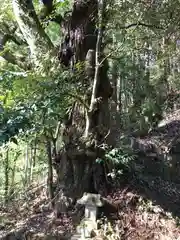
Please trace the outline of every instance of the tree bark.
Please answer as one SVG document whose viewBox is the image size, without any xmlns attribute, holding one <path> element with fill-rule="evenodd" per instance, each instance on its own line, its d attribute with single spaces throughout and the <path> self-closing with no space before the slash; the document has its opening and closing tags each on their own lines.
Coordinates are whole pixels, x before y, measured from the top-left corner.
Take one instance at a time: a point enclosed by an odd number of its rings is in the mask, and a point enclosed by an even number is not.
<svg viewBox="0 0 180 240">
<path fill-rule="evenodd" d="M 15 65 L 18 65 L 20 68 L 27 69 L 28 66 L 24 63 L 25 58 L 23 57 L 19 57 L 19 58 L 14 55 L 8 50 L 5 49 L 5 46 L 8 41 L 12 41 L 16 43 L 17 43 L 16 38 L 15 39 L 12 35 L 6 34 L 4 34 L 0 33 L 3 35 L 0 40 L 0 48 L 1 56 L 8 62 Z"/>
</svg>

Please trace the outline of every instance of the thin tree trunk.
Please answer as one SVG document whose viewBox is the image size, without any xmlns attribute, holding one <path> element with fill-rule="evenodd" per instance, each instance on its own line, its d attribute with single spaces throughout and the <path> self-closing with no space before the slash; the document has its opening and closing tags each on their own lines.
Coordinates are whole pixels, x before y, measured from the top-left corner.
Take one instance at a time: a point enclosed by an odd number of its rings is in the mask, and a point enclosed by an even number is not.
<svg viewBox="0 0 180 240">
<path fill-rule="evenodd" d="M 87 138 L 92 131 L 94 127 L 93 122 L 94 121 L 93 116 L 94 108 L 97 108 L 98 88 L 100 84 L 100 77 L 101 64 L 104 64 L 105 59 L 102 59 L 102 46 L 101 48 L 104 30 L 104 25 L 103 27 L 104 21 L 104 17 L 106 5 L 104 0 L 100 0 L 102 1 L 99 1 L 98 9 L 99 15 L 99 22 L 97 40 L 96 44 L 95 57 L 95 69 L 93 87 L 91 96 L 91 100 L 90 104 L 89 109 L 86 120 L 86 124 L 85 137 Z M 102 99 L 100 99 L 98 100 L 102 101 Z M 101 102 L 99 103 L 102 104 Z"/>
<path fill-rule="evenodd" d="M 33 169 L 36 165 L 36 160 L 37 146 L 37 140 L 36 138 L 34 142 L 34 146 L 33 159 Z"/>
<path fill-rule="evenodd" d="M 28 182 L 29 176 L 29 158 L 28 149 L 29 151 L 28 147 L 28 143 L 26 143 L 25 156 L 24 161 L 25 159 L 25 179 L 24 177 L 25 183 L 25 187 L 29 185 L 29 180 Z"/>
<path fill-rule="evenodd" d="M 49 193 L 50 199 L 53 199 L 54 198 L 53 183 L 53 174 L 52 159 L 51 141 L 47 138 L 46 143 L 46 147 L 48 159 L 48 172 L 47 185 Z"/>
<path fill-rule="evenodd" d="M 13 198 L 14 190 L 15 177 L 16 171 L 16 164 L 17 160 L 21 153 L 21 152 L 18 151 L 15 156 L 14 158 L 12 171 L 11 182 L 11 186 L 9 194 L 9 197 L 10 195 L 12 199 Z"/>
<path fill-rule="evenodd" d="M 118 112 L 121 116 L 121 106 L 122 104 L 121 99 L 122 101 L 121 92 L 122 92 L 121 89 L 121 76 L 119 76 L 117 77 L 116 86 L 116 90 L 117 88 L 116 92 L 117 106 L 116 105 L 117 114 Z"/>
<path fill-rule="evenodd" d="M 113 100 L 110 105 L 111 107 L 111 131 L 110 138 L 109 140 L 111 145 L 114 146 L 119 143 L 119 139 L 121 131 L 121 97 L 121 86 L 122 88 L 121 77 L 119 76 L 118 69 L 118 62 L 113 60 L 111 68 L 112 74 L 112 83 L 114 87 L 113 97 L 112 95 Z"/>
<path fill-rule="evenodd" d="M 9 149 L 7 149 L 5 159 L 5 164 L 4 168 L 5 166 L 5 172 L 4 170 L 5 176 L 5 180 L 4 193 L 5 203 L 9 202 L 8 201 L 8 199 L 9 193 L 8 195 L 9 187 Z"/>
<path fill-rule="evenodd" d="M 31 185 L 32 180 L 33 170 L 33 154 L 32 143 L 30 146 L 30 151 L 29 166 L 29 182 Z"/>
</svg>

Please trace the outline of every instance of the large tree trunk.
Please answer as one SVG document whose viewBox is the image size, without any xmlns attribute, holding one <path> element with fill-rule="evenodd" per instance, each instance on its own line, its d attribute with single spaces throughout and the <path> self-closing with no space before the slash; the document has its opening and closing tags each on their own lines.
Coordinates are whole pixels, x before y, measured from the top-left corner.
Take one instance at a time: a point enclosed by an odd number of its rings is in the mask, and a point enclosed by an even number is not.
<svg viewBox="0 0 180 240">
<path fill-rule="evenodd" d="M 102 42 L 105 26 L 105 22 L 106 18 L 105 13 L 105 2 L 103 2 L 99 10 L 98 1 L 96 0 L 90 0 L 84 1 L 79 0 L 74 2 L 73 11 L 68 23 L 64 25 L 65 40 L 62 44 L 60 59 L 65 66 L 70 66 L 70 61 L 73 61 L 73 64 L 79 62 L 85 62 L 85 75 L 83 79 L 79 76 L 82 87 L 84 85 L 86 104 L 83 105 L 77 101 L 74 106 L 71 116 L 71 122 L 64 126 L 64 136 L 65 146 L 56 159 L 56 169 L 59 177 L 58 181 L 62 187 L 64 187 L 65 194 L 71 197 L 76 198 L 80 196 L 85 192 L 96 192 L 105 193 L 107 189 L 105 172 L 103 163 L 100 164 L 95 161 L 99 158 L 103 158 L 105 151 L 100 148 L 109 130 L 109 121 L 108 98 L 111 97 L 112 89 L 107 76 L 108 66 L 107 58 L 106 60 L 103 55 Z M 70 48 L 74 54 L 73 58 L 70 57 L 67 63 L 66 53 L 65 49 Z M 99 19 L 99 23 L 98 32 L 96 28 Z M 76 71 L 76 65 L 72 68 Z"/>
<path fill-rule="evenodd" d="M 103 38 L 107 19 L 106 12 L 106 0 L 99 1 L 97 0 L 74 0 L 72 12 L 70 16 L 64 15 L 67 17 L 62 23 L 62 28 L 64 31 L 64 40 L 61 45 L 61 50 L 59 56 L 60 61 L 66 68 L 68 67 L 75 72 L 76 86 L 81 86 L 81 98 L 77 97 L 69 118 L 68 123 L 64 124 L 63 138 L 65 145 L 61 152 L 56 156 L 54 165 L 58 175 L 58 182 L 64 194 L 74 198 L 81 196 L 85 191 L 92 192 L 105 192 L 106 188 L 106 178 L 103 164 L 96 163 L 96 159 L 103 158 L 105 151 L 101 147 L 108 135 L 109 129 L 109 119 L 108 100 L 112 93 L 112 89 L 107 76 L 108 66 L 107 60 L 103 54 Z M 32 1 L 12 0 L 16 18 L 20 28 L 30 48 L 31 52 L 35 59 L 39 57 L 40 52 L 47 51 L 52 45 L 41 26 L 33 8 Z M 78 65 L 84 66 L 83 74 L 78 74 Z"/>
</svg>

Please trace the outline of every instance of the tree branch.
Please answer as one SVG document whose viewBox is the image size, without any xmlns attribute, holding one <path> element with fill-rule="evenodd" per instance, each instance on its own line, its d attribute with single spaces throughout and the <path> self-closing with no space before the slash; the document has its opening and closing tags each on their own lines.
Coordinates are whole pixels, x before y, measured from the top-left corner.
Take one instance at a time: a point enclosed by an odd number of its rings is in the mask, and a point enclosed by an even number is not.
<svg viewBox="0 0 180 240">
<path fill-rule="evenodd" d="M 140 22 L 136 22 L 138 23 L 134 23 L 124 26 L 120 26 L 120 29 L 128 29 L 132 27 L 142 26 L 145 27 L 150 28 L 154 28 L 163 30 L 164 28 L 160 26 L 157 26 L 152 24 L 148 24 Z"/>
<path fill-rule="evenodd" d="M 77 100 L 84 106 L 87 111 L 89 110 L 89 107 L 86 103 L 82 98 L 80 98 L 82 97 L 77 94 L 68 93 L 67 95 Z"/>
<path fill-rule="evenodd" d="M 21 31 L 20 30 L 19 28 L 18 30 L 18 26 L 16 26 L 15 22 L 14 25 L 11 26 L 4 22 L 3 23 L 1 27 L 1 30 L 0 31 L 1 35 L 6 35 L 4 34 L 8 35 L 8 38 L 12 40 L 12 41 L 18 45 L 23 45 L 21 44 L 27 45 L 27 44 L 22 37 L 18 36 L 17 30 Z M 20 32 L 18 33 L 21 35 L 23 35 Z"/>
<path fill-rule="evenodd" d="M 42 9 L 40 18 L 42 21 L 46 19 L 50 21 L 57 22 L 55 23 L 61 24 L 61 23 L 63 19 L 61 15 L 60 14 L 56 15 L 54 12 L 55 10 L 55 6 L 53 4 L 53 0 L 43 0 L 44 8 Z M 49 16 L 52 14 L 53 14 L 53 16 Z"/>
<path fill-rule="evenodd" d="M 15 40 L 15 38 L 14 38 L 10 35 L 9 34 L 5 34 L 0 40 L 0 53 L 1 57 L 2 57 L 8 62 L 14 65 L 18 65 L 21 68 L 25 69 L 27 66 L 23 63 L 24 61 L 24 57 L 17 58 L 17 57 L 13 55 L 10 51 L 5 49 L 5 44 L 10 40 Z M 16 41 L 15 42 L 16 44 Z"/>
<path fill-rule="evenodd" d="M 28 0 L 24 1 L 20 0 L 12 0 L 12 3 L 13 11 L 19 27 L 25 40 L 29 46 L 31 57 L 32 62 L 34 66 L 39 66 L 39 62 L 43 63 L 43 57 L 48 54 L 54 50 L 54 46 L 51 40 L 43 28 L 39 20 L 34 7 L 33 2 Z"/>
<path fill-rule="evenodd" d="M 14 42 L 15 44 L 20 45 L 18 46 L 25 44 L 23 45 L 27 45 L 27 43 L 20 38 L 15 34 L 13 35 L 8 35 L 9 39 L 10 40 Z"/>
</svg>

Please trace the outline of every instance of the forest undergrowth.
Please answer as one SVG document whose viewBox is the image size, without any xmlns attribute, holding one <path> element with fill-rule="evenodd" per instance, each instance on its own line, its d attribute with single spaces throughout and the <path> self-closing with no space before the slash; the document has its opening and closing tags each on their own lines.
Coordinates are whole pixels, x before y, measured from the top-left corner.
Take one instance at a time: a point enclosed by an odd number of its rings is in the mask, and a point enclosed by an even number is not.
<svg viewBox="0 0 180 240">
<path fill-rule="evenodd" d="M 175 195 L 171 195 L 169 199 L 160 195 L 152 198 L 154 190 L 157 193 L 158 188 L 162 194 L 163 188 L 156 179 L 155 172 L 151 173 L 147 172 L 147 168 L 154 167 L 153 159 L 151 159 L 152 167 L 146 158 L 147 162 L 143 162 L 143 169 L 138 168 L 133 170 L 135 176 L 124 175 L 122 174 L 119 186 L 114 188 L 105 197 L 117 207 L 115 212 L 110 212 L 103 214 L 99 220 L 99 229 L 94 239 L 106 239 L 143 240 L 147 239 L 152 240 L 176 240 L 180 239 L 179 216 L 177 212 L 171 211 L 175 200 Z M 39 183 L 32 183 L 20 198 L 16 198 L 8 203 L 0 205 L 0 240 L 27 239 L 69 239 L 74 232 L 78 223 L 76 217 L 69 216 L 64 214 L 61 218 L 57 218 L 55 213 L 52 208 L 51 201 L 48 196 L 48 191 L 46 181 Z M 164 139 L 171 135 L 170 133 L 176 129 L 176 119 L 178 119 L 179 114 L 171 114 L 172 118 L 171 124 L 171 128 L 166 127 L 162 135 L 158 129 L 156 136 L 165 143 Z M 155 133 L 150 132 L 149 137 L 140 140 L 146 143 L 147 138 L 153 140 Z M 169 208 L 162 204 L 161 197 L 163 198 L 167 205 L 172 207 Z M 132 166 L 141 166 L 140 162 Z M 175 187 L 178 189 L 179 184 L 174 183 Z M 169 191 L 165 190 L 167 195 Z M 166 119 L 170 120 L 170 116 Z"/>
<path fill-rule="evenodd" d="M 122 188 L 114 190 L 106 198 L 119 206 L 116 213 L 109 213 L 108 217 L 104 216 L 99 220 L 100 228 L 97 236 L 93 239 L 112 239 L 141 240 L 150 239 L 171 240 L 179 239 L 180 235 L 180 231 L 177 220 L 173 218 L 171 213 L 165 211 L 159 206 L 154 204 L 146 198 L 139 195 L 133 190 L 131 185 L 127 185 Z M 35 184 L 26 192 L 26 199 L 16 200 L 6 206 L 1 205 L 0 212 L 0 235 L 2 240 L 11 239 L 70 239 L 71 234 L 75 231 L 76 224 L 77 224 L 76 220 L 65 215 L 57 220 L 51 206 L 50 202 L 46 194 L 47 190 L 45 185 L 37 186 Z"/>
<path fill-rule="evenodd" d="M 180 239 L 179 217 L 178 211 L 179 201 L 179 183 L 176 181 L 167 181 L 163 180 L 167 174 L 163 176 L 157 167 L 158 162 L 150 154 L 150 158 L 143 158 L 143 164 L 140 159 L 134 160 L 132 172 L 127 174 L 122 174 L 120 180 L 119 187 L 114 187 L 105 197 L 117 207 L 115 212 L 107 212 L 98 220 L 99 224 L 99 229 L 94 239 L 106 239 L 143 240 L 147 239 L 152 240 L 176 240 Z M 70 239 L 71 235 L 76 231 L 76 227 L 78 223 L 76 216 L 63 215 L 57 219 L 55 212 L 52 208 L 51 201 L 48 195 L 46 180 L 41 183 L 32 183 L 25 192 L 14 199 L 5 204 L 1 203 L 0 208 L 0 239 L 4 240 L 25 239 Z M 140 139 L 145 145 L 154 142 L 159 147 L 168 145 L 178 132 L 177 122 L 179 117 L 179 112 L 176 111 L 165 118 L 160 124 L 159 128 L 149 133 L 149 135 Z M 166 188 L 171 189 L 172 193 Z M 162 160 L 160 164 L 162 169 Z"/>
</svg>

